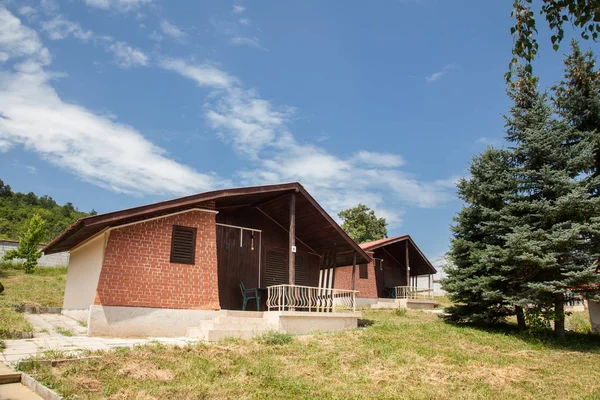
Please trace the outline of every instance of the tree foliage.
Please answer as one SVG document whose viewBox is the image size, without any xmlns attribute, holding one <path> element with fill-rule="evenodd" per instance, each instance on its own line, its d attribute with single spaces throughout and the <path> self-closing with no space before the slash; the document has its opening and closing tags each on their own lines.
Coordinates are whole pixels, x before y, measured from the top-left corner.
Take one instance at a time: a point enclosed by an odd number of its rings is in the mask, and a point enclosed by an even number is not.
<svg viewBox="0 0 600 400">
<path fill-rule="evenodd" d="M 554 50 L 558 49 L 564 37 L 564 23 L 567 22 L 580 31 L 581 38 L 597 40 L 600 29 L 600 0 L 541 0 L 541 6 L 539 10 L 539 15 L 543 15 L 552 33 L 551 40 Z M 522 59 L 527 63 L 526 70 L 531 73 L 531 63 L 534 59 L 538 51 L 536 19 L 536 13 L 532 6 L 532 0 L 514 0 L 512 13 L 515 23 L 510 32 L 514 36 L 513 57 L 509 66 L 509 70 L 518 64 L 518 58 Z M 512 75 L 509 71 L 506 77 L 508 81 Z"/>
<path fill-rule="evenodd" d="M 549 320 L 553 320 L 556 334 L 564 335 L 564 296 L 572 290 L 598 287 L 599 275 L 595 272 L 600 253 L 600 202 L 597 167 L 600 99 L 598 95 L 598 76 L 591 54 L 582 55 L 577 45 L 573 43 L 573 53 L 565 59 L 565 78 L 554 88 L 555 96 L 552 103 L 546 94 L 539 92 L 536 78 L 524 67 L 517 68 L 517 79 L 509 85 L 508 93 L 513 103 L 506 119 L 507 149 L 489 149 L 475 158 L 471 166 L 471 178 L 460 181 L 458 194 L 466 203 L 455 219 L 450 256 L 455 266 L 448 268 L 444 287 L 458 304 L 449 310 L 451 320 L 492 323 L 500 321 L 509 314 L 517 314 L 521 327 L 527 322 L 549 326 Z"/>
<path fill-rule="evenodd" d="M 46 223 L 47 228 L 41 242 L 47 242 L 53 239 L 65 229 L 79 218 L 87 216 L 89 214 L 77 210 L 72 203 L 67 203 L 62 206 L 58 205 L 51 197 L 45 195 L 39 197 L 31 192 L 26 194 L 17 192 L 13 192 L 10 186 L 6 184 L 0 178 L 0 239 L 18 240 L 27 232 L 27 224 L 30 217 L 35 214 L 39 215 Z"/>
<path fill-rule="evenodd" d="M 359 203 L 356 207 L 350 208 L 339 212 L 338 215 L 343 221 L 341 227 L 350 237 L 358 243 L 362 243 L 380 239 L 387 237 L 387 223 L 385 218 L 378 218 L 375 214 L 375 212 L 365 205 Z"/>
<path fill-rule="evenodd" d="M 46 234 L 46 223 L 38 214 L 34 214 L 26 223 L 26 230 L 20 239 L 18 248 L 15 250 L 10 250 L 5 253 L 4 260 L 9 260 L 20 259 L 24 260 L 23 264 L 24 272 L 30 274 L 34 272 L 41 254 L 39 246 Z"/>
</svg>

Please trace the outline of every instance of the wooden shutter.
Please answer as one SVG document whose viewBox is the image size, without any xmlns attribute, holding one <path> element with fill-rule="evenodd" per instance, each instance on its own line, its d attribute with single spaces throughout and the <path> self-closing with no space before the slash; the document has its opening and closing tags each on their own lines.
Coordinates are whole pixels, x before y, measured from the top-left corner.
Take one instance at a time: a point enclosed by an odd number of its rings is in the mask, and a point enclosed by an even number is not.
<svg viewBox="0 0 600 400">
<path fill-rule="evenodd" d="M 359 267 L 359 278 L 362 279 L 368 279 L 368 264 L 360 264 Z"/>
<path fill-rule="evenodd" d="M 173 224 L 172 236 L 170 260 L 171 263 L 188 264 L 195 264 L 195 259 L 196 235 L 197 230 L 196 228 L 174 225 Z"/>
<path fill-rule="evenodd" d="M 268 286 L 284 284 L 289 284 L 289 274 L 287 256 L 284 252 L 268 249 L 266 250 L 264 280 L 264 286 Z"/>
<path fill-rule="evenodd" d="M 296 253 L 295 262 L 295 285 L 308 286 L 308 257 L 306 254 L 302 254 Z"/>
</svg>

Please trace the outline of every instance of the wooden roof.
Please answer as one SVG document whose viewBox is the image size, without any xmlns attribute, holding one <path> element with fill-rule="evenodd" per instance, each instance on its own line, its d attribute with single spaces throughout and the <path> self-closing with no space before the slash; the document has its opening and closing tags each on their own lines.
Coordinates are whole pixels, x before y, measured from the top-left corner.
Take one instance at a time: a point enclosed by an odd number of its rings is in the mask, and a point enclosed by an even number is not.
<svg viewBox="0 0 600 400">
<path fill-rule="evenodd" d="M 334 254 L 351 256 L 356 251 L 358 263 L 370 261 L 370 257 L 358 244 L 351 239 L 304 188 L 299 182 L 282 184 L 217 190 L 123 210 L 82 218 L 78 220 L 42 249 L 47 254 L 70 250 L 105 229 L 200 207 L 207 202 L 214 201 L 216 211 L 228 211 L 248 207 L 268 207 L 270 216 L 284 226 L 288 225 L 289 217 L 285 197 L 292 192 L 298 193 L 296 204 L 296 236 L 318 252 L 324 254 Z"/>
<path fill-rule="evenodd" d="M 418 269 L 422 271 L 426 270 L 431 271 L 428 273 L 438 273 L 435 268 L 418 247 L 409 235 L 402 235 L 389 238 L 385 238 L 360 244 L 361 248 L 366 251 L 373 252 L 378 249 L 383 248 L 391 252 L 397 251 L 400 248 L 398 244 L 405 241 L 408 241 L 413 250 L 410 258 L 411 268 L 416 265 Z M 409 249 L 409 254 L 411 253 Z"/>
</svg>

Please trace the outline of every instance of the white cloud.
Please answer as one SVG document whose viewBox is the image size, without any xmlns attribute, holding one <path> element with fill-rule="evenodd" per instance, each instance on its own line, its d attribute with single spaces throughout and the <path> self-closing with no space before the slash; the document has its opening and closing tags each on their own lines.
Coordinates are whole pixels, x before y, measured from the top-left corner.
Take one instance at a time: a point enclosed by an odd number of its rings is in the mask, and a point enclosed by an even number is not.
<svg viewBox="0 0 600 400">
<path fill-rule="evenodd" d="M 6 9 L 2 7 L 0 10 L 0 59 L 4 61 L 14 57 L 27 57 L 45 65 L 50 63 L 51 59 L 50 53 L 44 48 L 35 31 L 21 24 L 21 21 Z"/>
<path fill-rule="evenodd" d="M 162 67 L 178 73 L 197 82 L 201 86 L 212 90 L 209 103 L 205 104 L 205 116 L 209 124 L 226 142 L 231 143 L 235 150 L 248 157 L 252 164 L 238 173 L 241 183 L 247 185 L 301 181 L 332 214 L 362 202 L 388 218 L 392 227 L 400 224 L 405 206 L 434 207 L 452 199 L 451 182 L 446 180 L 424 182 L 397 168 L 404 164 L 402 157 L 391 153 L 360 151 L 346 157 L 335 155 L 317 145 L 301 143 L 290 132 L 288 126 L 291 117 L 295 112 L 294 108 L 277 106 L 262 98 L 253 90 L 244 89 L 239 80 L 213 66 L 195 65 L 179 59 L 172 59 L 162 63 Z"/>
<path fill-rule="evenodd" d="M 189 167 L 172 160 L 164 150 L 148 141 L 140 132 L 111 118 L 93 113 L 81 106 L 63 101 L 51 85 L 51 76 L 43 68 L 49 61 L 48 51 L 41 46 L 36 33 L 23 25 L 8 10 L 0 8 L 0 51 L 16 59 L 23 59 L 15 71 L 0 71 L 0 147 L 5 150 L 10 146 L 21 145 L 27 150 L 38 153 L 49 162 L 78 176 L 82 179 L 115 191 L 136 194 L 186 194 L 210 189 L 227 184 L 211 173 L 200 173 Z M 14 46 L 16 41 L 27 46 Z"/>
<path fill-rule="evenodd" d="M 160 23 L 160 27 L 163 33 L 173 38 L 181 38 L 187 35 L 179 28 L 175 25 L 163 19 Z"/>
<path fill-rule="evenodd" d="M 97 8 L 105 9 L 109 9 L 111 7 L 112 1 L 110 0 L 85 0 L 85 3 L 89 6 Z"/>
<path fill-rule="evenodd" d="M 444 66 L 442 70 L 432 73 L 432 74 L 425 77 L 425 81 L 428 83 L 433 83 L 440 80 L 440 79 L 446 75 L 449 71 L 459 69 L 459 66 L 458 66 L 454 64 L 448 64 Z"/>
<path fill-rule="evenodd" d="M 233 12 L 239 14 L 243 13 L 246 9 L 246 8 L 240 5 L 234 5 L 233 8 Z"/>
<path fill-rule="evenodd" d="M 36 16 L 38 14 L 37 13 L 36 9 L 30 6 L 22 6 L 18 8 L 17 12 L 21 15 L 27 18 L 31 18 Z"/>
<path fill-rule="evenodd" d="M 7 140 L 0 139 L 0 153 L 7 152 L 9 149 L 13 147 L 12 143 Z M 1 117 L 0 119 L 1 121 Z"/>
<path fill-rule="evenodd" d="M 239 18 L 232 20 L 223 20 L 212 18 L 211 17 L 210 22 L 216 33 L 227 38 L 229 44 L 246 46 L 259 49 L 266 50 L 261 44 L 259 38 L 253 34 L 248 33 L 252 31 L 261 31 L 255 25 L 254 27 L 249 18 Z M 242 10 L 236 13 L 240 14 L 246 9 L 244 7 L 238 6 L 234 6 L 234 12 L 237 7 Z"/>
<path fill-rule="evenodd" d="M 228 88 L 234 85 L 236 80 L 228 74 L 209 64 L 201 64 L 197 65 L 191 64 L 179 59 L 171 59 L 167 58 L 160 61 L 159 66 L 165 69 L 176 72 L 183 76 L 193 80 L 199 85 L 204 87 L 219 88 Z"/>
<path fill-rule="evenodd" d="M 111 44 L 107 49 L 112 52 L 115 56 L 115 60 L 118 65 L 123 68 L 128 68 L 138 66 L 147 66 L 149 61 L 148 56 L 138 49 L 132 47 L 123 42 L 118 42 Z"/>
<path fill-rule="evenodd" d="M 443 77 L 446 73 L 446 71 L 438 71 L 426 77 L 425 78 L 426 82 L 431 83 L 437 81 Z"/>
<path fill-rule="evenodd" d="M 85 0 L 85 3 L 89 6 L 96 8 L 107 10 L 112 9 L 122 12 L 126 12 L 138 9 L 144 5 L 150 4 L 153 1 L 149 0 Z"/>
<path fill-rule="evenodd" d="M 388 153 L 375 152 L 365 151 L 360 151 L 355 155 L 354 160 L 363 164 L 364 165 L 376 166 L 388 168 L 392 168 L 401 166 L 405 164 L 404 159 L 399 155 Z"/>
<path fill-rule="evenodd" d="M 90 31 L 84 31 L 79 24 L 65 19 L 62 15 L 58 15 L 51 19 L 52 20 L 41 22 L 42 30 L 46 32 L 51 40 L 61 40 L 66 38 L 71 35 L 80 40 L 87 41 L 93 37 L 93 33 Z"/>
<path fill-rule="evenodd" d="M 230 43 L 234 45 L 243 45 L 251 47 L 261 49 L 265 49 L 261 46 L 259 38 L 254 37 L 233 37 L 230 39 Z"/>
</svg>

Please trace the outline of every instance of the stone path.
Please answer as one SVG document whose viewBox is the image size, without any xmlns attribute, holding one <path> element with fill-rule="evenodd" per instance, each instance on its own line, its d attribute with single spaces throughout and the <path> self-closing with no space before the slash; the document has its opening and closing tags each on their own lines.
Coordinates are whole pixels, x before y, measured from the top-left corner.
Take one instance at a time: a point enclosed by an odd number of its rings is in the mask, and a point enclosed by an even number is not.
<svg viewBox="0 0 600 400">
<path fill-rule="evenodd" d="M 152 338 L 140 339 L 87 337 L 87 328 L 81 325 L 75 320 L 59 314 L 29 314 L 25 316 L 34 328 L 34 337 L 31 339 L 5 340 L 6 348 L 0 355 L 0 362 L 7 364 L 14 364 L 23 359 L 34 356 L 46 355 L 50 358 L 54 358 L 52 352 L 66 352 L 73 355 L 85 350 L 108 350 L 120 347 L 132 347 L 136 345 L 157 341 L 162 343 L 183 346 L 189 343 L 197 342 L 197 339 L 185 338 Z"/>
</svg>

